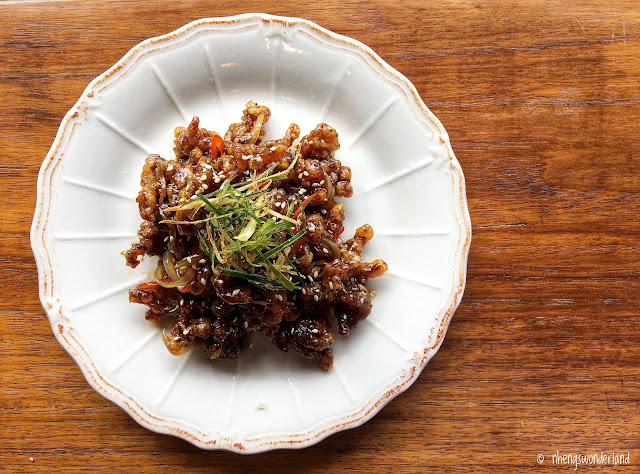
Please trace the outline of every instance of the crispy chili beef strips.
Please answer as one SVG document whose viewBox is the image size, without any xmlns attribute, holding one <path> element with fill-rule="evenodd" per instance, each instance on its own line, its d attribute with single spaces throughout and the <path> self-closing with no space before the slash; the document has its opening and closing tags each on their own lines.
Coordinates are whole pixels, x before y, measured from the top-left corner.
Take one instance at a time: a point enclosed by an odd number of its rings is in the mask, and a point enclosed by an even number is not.
<svg viewBox="0 0 640 474">
<path fill-rule="evenodd" d="M 267 107 L 249 101 L 239 123 L 231 124 L 224 136 L 200 127 L 197 116 L 186 127 L 177 127 L 174 132 L 175 158 L 169 160 L 152 154 L 145 161 L 141 177 L 141 189 L 137 198 L 142 223 L 138 232 L 139 241 L 123 253 L 129 266 L 136 267 L 144 255 L 160 257 L 154 280 L 130 290 L 130 301 L 147 305 L 146 318 L 150 320 L 171 320 L 172 327 L 162 335 L 171 354 L 181 354 L 199 342 L 210 359 L 229 359 L 238 357 L 248 333 L 259 331 L 283 351 L 292 351 L 316 360 L 322 369 L 329 370 L 332 364 L 333 323 L 339 334 L 346 335 L 372 311 L 371 294 L 367 287 L 368 280 L 383 275 L 388 268 L 384 260 L 362 262 L 361 256 L 366 243 L 374 236 L 370 225 L 359 226 L 353 238 L 343 241 L 345 205 L 336 199 L 352 197 L 351 170 L 334 157 L 340 147 L 337 131 L 323 123 L 301 138 L 299 126 L 291 124 L 281 139 L 265 140 L 265 125 L 272 114 Z M 247 253 L 226 270 L 217 244 L 203 247 L 203 239 L 211 238 L 207 212 L 220 212 L 214 204 L 188 207 L 199 196 L 212 196 L 224 186 L 239 186 L 270 173 L 274 176 L 260 203 L 270 214 L 259 221 L 262 226 L 267 219 L 291 221 L 290 228 L 273 233 L 274 247 L 283 254 L 278 261 L 288 272 L 281 279 L 271 262 L 266 274 L 246 272 L 265 260 L 248 261 Z M 237 235 L 230 242 L 245 238 Z"/>
</svg>

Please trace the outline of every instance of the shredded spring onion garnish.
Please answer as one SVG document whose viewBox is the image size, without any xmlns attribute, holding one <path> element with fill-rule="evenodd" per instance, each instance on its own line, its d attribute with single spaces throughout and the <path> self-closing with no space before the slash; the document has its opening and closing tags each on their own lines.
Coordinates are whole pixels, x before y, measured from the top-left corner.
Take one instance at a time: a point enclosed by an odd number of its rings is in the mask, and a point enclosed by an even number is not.
<svg viewBox="0 0 640 474">
<path fill-rule="evenodd" d="M 290 202 L 286 208 L 276 212 L 270 189 L 273 182 L 285 179 L 299 157 L 298 152 L 288 169 L 274 173 L 277 164 L 273 164 L 260 174 L 255 173 L 248 181 L 233 184 L 227 179 L 216 191 L 206 194 L 200 194 L 184 204 L 164 209 L 165 213 L 174 212 L 174 219 L 164 219 L 161 223 L 172 225 L 195 225 L 197 229 L 200 249 L 210 260 L 214 275 L 223 275 L 243 279 L 260 288 L 271 290 L 296 290 L 302 277 L 289 257 L 290 246 L 306 233 L 305 229 L 294 232 L 300 222 L 293 217 L 295 208 L 302 206 L 299 201 Z"/>
</svg>

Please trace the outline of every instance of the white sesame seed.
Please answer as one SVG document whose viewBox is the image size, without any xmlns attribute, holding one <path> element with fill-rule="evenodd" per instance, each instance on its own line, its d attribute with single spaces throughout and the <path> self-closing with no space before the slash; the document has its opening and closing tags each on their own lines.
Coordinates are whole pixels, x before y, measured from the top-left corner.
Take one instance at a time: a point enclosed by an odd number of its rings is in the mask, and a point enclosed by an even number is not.
<svg viewBox="0 0 640 474">
<path fill-rule="evenodd" d="M 187 262 L 190 264 L 192 263 L 192 256 L 187 256 L 189 257 L 186 257 Z"/>
<path fill-rule="evenodd" d="M 334 286 L 332 282 L 329 282 L 329 285 L 330 289 L 334 289 Z"/>
<path fill-rule="evenodd" d="M 238 318 L 236 317 L 234 317 L 233 321 L 231 322 L 235 324 L 236 323 L 237 323 Z"/>
<path fill-rule="evenodd" d="M 180 302 L 180 306 L 183 306 L 184 303 L 184 299 L 181 299 Z"/>
<path fill-rule="evenodd" d="M 310 232 L 314 232 L 316 229 L 315 225 L 312 223 L 310 223 L 309 226 L 309 230 Z"/>
<path fill-rule="evenodd" d="M 270 149 L 270 151 L 275 151 L 277 147 L 276 146 L 272 146 Z"/>
<path fill-rule="evenodd" d="M 144 255 L 141 254 L 137 256 L 136 259 L 136 260 L 141 261 L 143 259 Z"/>
<path fill-rule="evenodd" d="M 302 179 L 302 175 L 303 177 L 302 173 L 299 173 L 298 175 L 298 179 Z"/>
<path fill-rule="evenodd" d="M 240 293 L 240 289 L 235 289 L 234 291 L 233 289 L 232 295 L 235 296 L 239 294 Z"/>
<path fill-rule="evenodd" d="M 207 175 L 206 174 L 202 174 L 200 178 L 203 181 L 207 179 Z"/>
<path fill-rule="evenodd" d="M 221 284 L 225 283 L 222 281 L 224 280 L 219 279 L 218 280 L 217 278 L 216 283 Z"/>
<path fill-rule="evenodd" d="M 326 209 L 321 209 L 321 213 L 323 214 L 326 214 L 327 210 L 326 212 Z"/>
<path fill-rule="evenodd" d="M 315 271 L 313 275 L 315 279 L 316 278 L 320 275 L 319 274 L 318 271 Z"/>
<path fill-rule="evenodd" d="M 313 277 L 310 275 L 308 275 L 308 277 L 309 281 L 313 282 Z"/>
<path fill-rule="evenodd" d="M 169 240 L 169 236 L 168 236 L 164 238 L 164 242 L 167 242 Z"/>
<path fill-rule="evenodd" d="M 319 297 L 318 295 L 314 295 L 314 297 L 313 297 L 316 302 L 319 301 Z"/>
<path fill-rule="evenodd" d="M 305 194 L 307 190 L 304 188 L 300 188 L 298 192 L 298 194 L 303 195 L 301 194 Z"/>
<path fill-rule="evenodd" d="M 206 259 L 202 258 L 204 259 L 200 259 L 199 262 L 199 263 L 204 264 L 206 263 Z"/>
<path fill-rule="evenodd" d="M 324 179 L 320 181 L 319 184 L 322 185 L 326 182 L 325 181 Z"/>
<path fill-rule="evenodd" d="M 204 277 L 200 279 L 200 282 L 204 285 L 206 285 L 206 280 Z"/>
<path fill-rule="evenodd" d="M 310 331 L 315 334 L 319 332 L 320 331 L 316 328 L 314 328 Z"/>
<path fill-rule="evenodd" d="M 283 299 L 282 295 L 278 294 L 276 294 L 275 297 L 278 301 L 283 301 Z"/>
<path fill-rule="evenodd" d="M 309 176 L 309 173 L 306 171 L 305 170 L 302 174 L 305 176 Z"/>
<path fill-rule="evenodd" d="M 172 234 L 169 238 L 169 242 L 173 242 L 174 238 Z"/>
<path fill-rule="evenodd" d="M 285 202 L 281 202 L 280 205 L 280 207 L 284 209 L 286 205 L 286 204 Z"/>
<path fill-rule="evenodd" d="M 290 332 L 292 335 L 294 332 L 294 327 L 291 327 Z"/>
<path fill-rule="evenodd" d="M 208 185 L 206 184 L 202 184 L 202 186 L 201 186 L 203 190 L 204 190 L 208 189 Z"/>
<path fill-rule="evenodd" d="M 325 248 L 323 248 L 323 253 L 328 254 L 329 253 L 327 249 Z"/>
<path fill-rule="evenodd" d="M 204 168 L 209 169 L 213 169 L 213 168 L 210 164 L 204 163 L 203 166 Z"/>
<path fill-rule="evenodd" d="M 244 328 L 247 329 L 248 327 L 248 323 L 246 320 L 243 324 Z"/>
<path fill-rule="evenodd" d="M 314 187 L 318 187 L 318 183 L 312 183 L 311 186 Z"/>
<path fill-rule="evenodd" d="M 220 183 L 221 179 L 220 177 L 216 177 L 214 180 L 215 185 L 216 184 Z"/>
<path fill-rule="evenodd" d="M 221 179 L 225 179 L 227 177 L 222 173 L 220 173 L 219 176 Z"/>
<path fill-rule="evenodd" d="M 169 165 L 167 168 L 167 171 L 172 171 L 174 169 L 173 165 Z"/>
<path fill-rule="evenodd" d="M 302 290 L 302 294 L 305 294 L 306 296 L 306 289 L 303 288 Z"/>
<path fill-rule="evenodd" d="M 183 331 L 183 335 L 187 335 L 189 333 L 189 329 L 184 329 Z"/>
</svg>

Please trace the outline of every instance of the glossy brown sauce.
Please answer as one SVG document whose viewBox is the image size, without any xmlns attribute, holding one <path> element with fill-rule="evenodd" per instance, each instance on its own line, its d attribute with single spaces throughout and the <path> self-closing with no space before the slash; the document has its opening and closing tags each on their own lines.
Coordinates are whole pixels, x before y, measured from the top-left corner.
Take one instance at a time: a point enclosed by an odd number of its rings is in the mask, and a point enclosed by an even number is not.
<svg viewBox="0 0 640 474">
<path fill-rule="evenodd" d="M 170 246 L 172 259 L 191 269 L 185 275 L 193 277 L 177 288 L 165 288 L 152 282 L 130 290 L 130 301 L 147 305 L 146 319 L 169 321 L 172 327 L 165 335 L 165 343 L 173 354 L 181 354 L 200 341 L 206 355 L 212 359 L 238 358 L 247 335 L 255 330 L 262 333 L 284 351 L 293 350 L 316 360 L 322 369 L 330 370 L 333 360 L 334 324 L 339 334 L 346 335 L 371 312 L 371 295 L 366 286 L 368 279 L 380 276 L 388 269 L 385 261 L 361 262 L 363 247 L 373 236 L 372 227 L 363 224 L 351 239 L 341 240 L 346 206 L 336 199 L 352 196 L 351 170 L 334 157 L 340 146 L 337 131 L 324 123 L 299 140 L 300 129 L 292 123 L 282 139 L 264 140 L 264 126 L 271 114 L 268 108 L 249 101 L 240 121 L 230 126 L 223 139 L 215 133 L 199 127 L 199 120 L 196 116 L 187 127 L 177 127 L 175 133 L 175 159 L 167 160 L 155 154 L 146 158 L 141 177 L 141 188 L 137 200 L 143 221 L 138 232 L 139 241 L 124 253 L 129 266 L 136 267 L 142 255 L 162 256 Z M 194 195 L 214 192 L 225 180 L 235 183 L 246 181 L 276 162 L 275 172 L 286 170 L 293 162 L 297 149 L 299 157 L 286 177 L 275 183 L 270 192 L 274 210 L 294 204 L 298 223 L 294 231 L 306 229 L 306 233 L 292 244 L 288 253 L 302 277 L 297 290 L 264 290 L 242 279 L 217 274 L 211 260 L 200 248 L 193 226 L 161 223 L 169 214 L 164 210 L 188 202 Z M 170 274 L 162 273 L 162 280 L 171 280 Z M 178 212 L 172 215 L 177 221 L 181 218 Z"/>
</svg>

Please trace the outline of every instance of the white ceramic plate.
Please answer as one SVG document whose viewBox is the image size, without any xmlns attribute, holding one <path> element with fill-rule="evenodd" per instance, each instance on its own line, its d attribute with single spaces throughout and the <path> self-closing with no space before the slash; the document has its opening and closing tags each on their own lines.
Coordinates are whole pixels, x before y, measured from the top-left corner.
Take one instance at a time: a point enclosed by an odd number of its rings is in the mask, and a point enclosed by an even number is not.
<svg viewBox="0 0 640 474">
<path fill-rule="evenodd" d="M 91 386 L 123 408 L 139 423 L 153 430 L 179 436 L 203 448 L 251 452 L 310 445 L 335 432 L 362 424 L 413 382 L 441 344 L 450 319 L 463 294 L 471 233 L 463 175 L 442 125 L 424 105 L 412 84 L 363 44 L 299 19 L 252 14 L 193 22 L 169 34 L 143 42 L 91 83 L 64 119 L 38 178 L 38 199 L 30 238 L 38 268 L 41 300 L 58 340 L 77 362 Z M 145 307 L 128 302 L 127 289 L 148 278 L 153 263 L 148 259 L 135 270 L 127 268 L 121 254 L 134 239 L 140 220 L 135 200 L 143 161 L 150 152 L 172 157 L 172 130 L 198 114 L 204 127 L 222 132 L 239 117 L 248 99 L 271 107 L 268 137 L 281 136 L 290 122 L 299 123 L 304 134 L 323 121 L 338 129 L 342 146 L 337 157 L 352 168 L 354 196 L 347 200 L 346 236 L 362 223 L 371 223 L 376 235 L 366 249 L 365 258 L 384 258 L 390 267 L 385 277 L 369 282 L 378 292 L 371 315 L 347 337 L 336 336 L 334 369 L 325 373 L 299 355 L 283 353 L 257 336 L 236 361 L 209 361 L 197 350 L 176 358 L 165 349 L 158 329 L 143 318 Z"/>
</svg>

